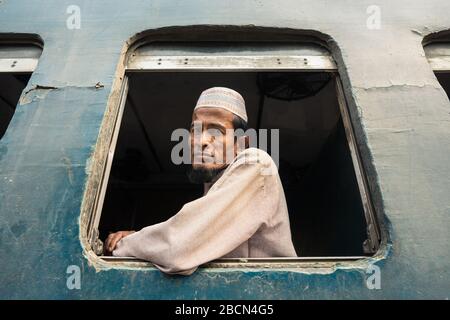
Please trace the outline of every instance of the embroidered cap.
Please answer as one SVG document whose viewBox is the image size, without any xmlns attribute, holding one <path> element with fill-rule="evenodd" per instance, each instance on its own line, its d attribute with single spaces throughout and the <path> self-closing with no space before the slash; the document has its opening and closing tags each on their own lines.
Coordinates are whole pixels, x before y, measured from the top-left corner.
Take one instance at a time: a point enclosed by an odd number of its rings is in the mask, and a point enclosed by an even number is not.
<svg viewBox="0 0 450 320">
<path fill-rule="evenodd" d="M 216 108 L 220 108 L 225 109 L 229 111 L 238 116 L 247 122 L 248 120 L 246 111 L 245 102 L 243 98 L 237 91 L 224 87 L 212 87 L 202 92 L 200 96 L 194 109 L 195 110 L 202 107 Z"/>
</svg>

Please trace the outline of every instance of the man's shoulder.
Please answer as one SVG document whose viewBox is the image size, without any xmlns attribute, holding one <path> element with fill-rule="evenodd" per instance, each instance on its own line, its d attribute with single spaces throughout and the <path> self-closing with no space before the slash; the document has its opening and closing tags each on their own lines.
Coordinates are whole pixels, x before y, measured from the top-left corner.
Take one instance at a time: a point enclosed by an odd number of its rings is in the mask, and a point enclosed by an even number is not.
<svg viewBox="0 0 450 320">
<path fill-rule="evenodd" d="M 252 147 L 253 148 L 248 148 L 238 153 L 234 161 L 238 164 L 250 164 L 261 165 L 265 167 L 270 167 L 275 164 L 271 156 L 265 151 L 264 150 Z"/>
<path fill-rule="evenodd" d="M 238 153 L 237 156 L 237 157 L 248 156 L 258 157 L 264 160 L 272 160 L 271 156 L 265 151 L 261 149 L 253 147 L 251 147 L 246 149 L 245 149 Z"/>
<path fill-rule="evenodd" d="M 266 179 L 274 178 L 278 176 L 278 170 L 276 165 L 271 156 L 263 150 L 256 148 L 248 148 L 238 153 L 230 165 L 226 169 L 216 183 L 212 187 L 210 190 L 216 189 L 227 181 L 229 177 L 236 176 L 241 177 L 242 174 L 246 173 L 244 177 L 250 178 L 258 176 L 262 176 Z"/>
</svg>

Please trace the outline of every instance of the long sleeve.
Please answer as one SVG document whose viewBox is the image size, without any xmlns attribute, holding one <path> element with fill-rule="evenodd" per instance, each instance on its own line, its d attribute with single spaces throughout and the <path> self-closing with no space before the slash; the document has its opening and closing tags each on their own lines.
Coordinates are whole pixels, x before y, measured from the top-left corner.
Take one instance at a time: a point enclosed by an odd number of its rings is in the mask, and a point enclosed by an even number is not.
<svg viewBox="0 0 450 320">
<path fill-rule="evenodd" d="M 209 261 L 222 257 L 249 239 L 261 226 L 270 224 L 271 214 L 277 210 L 280 195 L 277 188 L 269 188 L 274 184 L 270 179 L 278 179 L 277 175 L 268 175 L 266 169 L 276 167 L 269 155 L 257 149 L 247 149 L 239 154 L 206 194 L 202 197 L 186 204 L 176 215 L 161 223 L 147 227 L 121 240 L 113 252 L 113 256 L 132 256 L 152 262 L 157 267 L 164 272 L 189 275 L 195 271 L 198 266 Z"/>
</svg>

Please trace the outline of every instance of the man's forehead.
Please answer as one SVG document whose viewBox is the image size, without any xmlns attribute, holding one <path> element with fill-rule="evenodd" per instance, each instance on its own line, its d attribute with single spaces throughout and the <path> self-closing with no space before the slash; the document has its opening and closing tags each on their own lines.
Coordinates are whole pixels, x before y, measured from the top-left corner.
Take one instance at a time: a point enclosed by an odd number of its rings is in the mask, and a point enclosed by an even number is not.
<svg viewBox="0 0 450 320">
<path fill-rule="evenodd" d="M 220 108 L 206 107 L 202 107 L 195 110 L 194 111 L 192 117 L 192 121 L 213 122 L 223 123 L 232 122 L 234 117 L 233 113 L 227 110 Z"/>
</svg>

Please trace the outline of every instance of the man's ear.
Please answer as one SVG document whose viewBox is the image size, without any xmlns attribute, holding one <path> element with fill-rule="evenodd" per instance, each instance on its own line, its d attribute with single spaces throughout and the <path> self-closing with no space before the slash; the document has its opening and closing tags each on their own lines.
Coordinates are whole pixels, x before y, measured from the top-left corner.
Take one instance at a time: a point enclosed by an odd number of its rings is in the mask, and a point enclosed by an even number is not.
<svg viewBox="0 0 450 320">
<path fill-rule="evenodd" d="M 235 155 L 244 150 L 248 148 L 249 148 L 250 143 L 249 142 L 249 136 L 245 135 L 246 136 L 240 136 L 236 137 L 236 143 L 234 144 L 235 154 Z"/>
<path fill-rule="evenodd" d="M 249 139 L 250 141 L 250 137 L 246 135 L 247 136 L 242 137 L 244 138 L 244 141 L 245 149 L 249 148 L 250 143 Z"/>
</svg>

